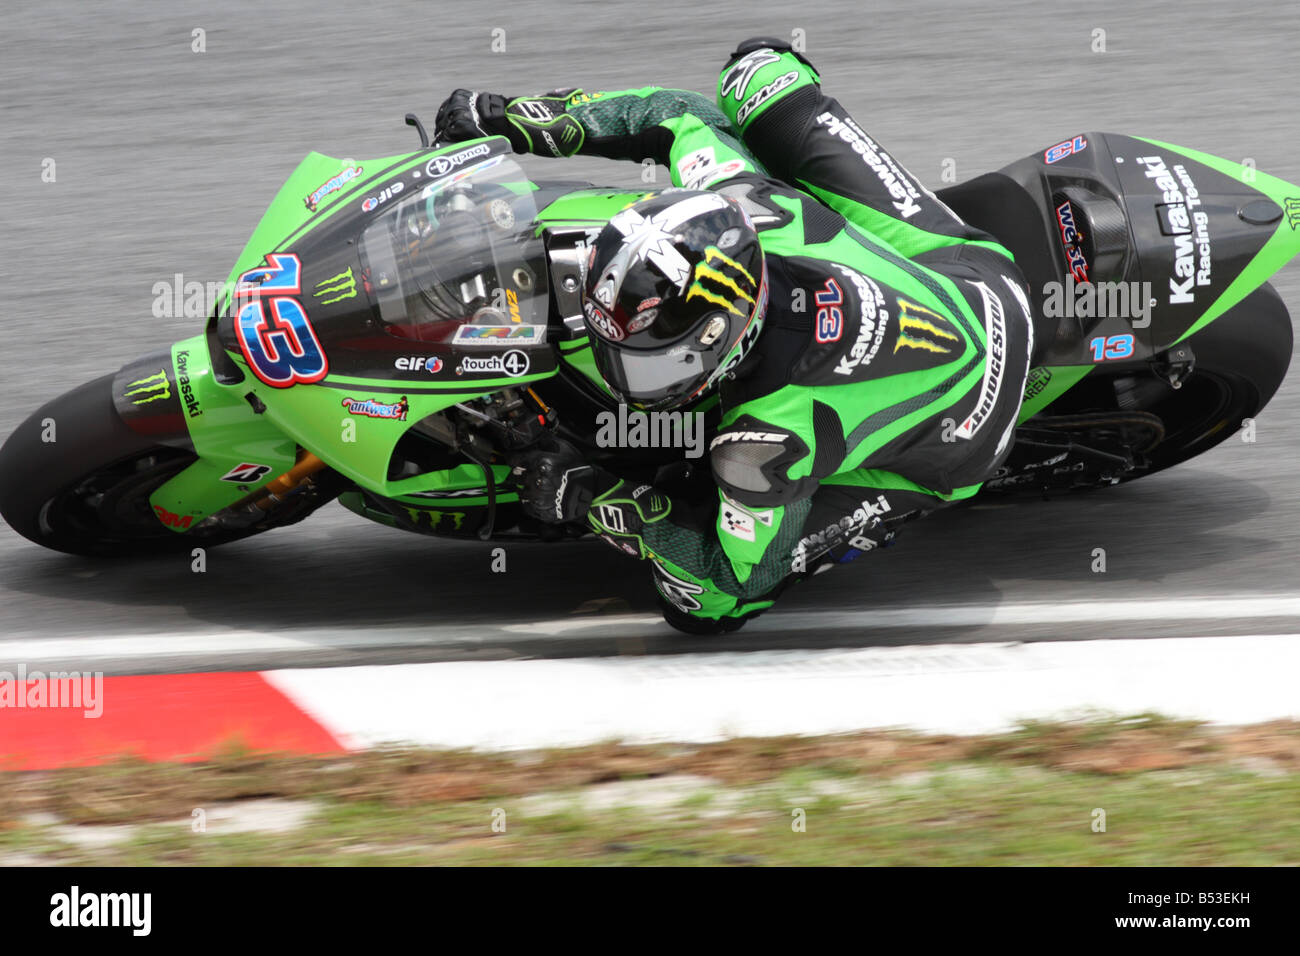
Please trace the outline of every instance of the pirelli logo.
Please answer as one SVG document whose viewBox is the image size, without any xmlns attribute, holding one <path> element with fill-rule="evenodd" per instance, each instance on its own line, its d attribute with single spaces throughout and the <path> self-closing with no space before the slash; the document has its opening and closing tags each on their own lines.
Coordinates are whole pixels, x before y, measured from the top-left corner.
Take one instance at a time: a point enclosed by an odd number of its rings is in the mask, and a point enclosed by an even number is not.
<svg viewBox="0 0 1300 956">
<path fill-rule="evenodd" d="M 939 354 L 951 354 L 954 346 L 961 344 L 961 338 L 952 329 L 951 322 L 932 310 L 903 299 L 899 299 L 898 335 L 894 349 L 895 354 L 903 347 Z"/>
<path fill-rule="evenodd" d="M 697 297 L 743 318 L 754 308 L 759 285 L 748 270 L 714 246 L 705 248 L 704 258 L 695 265 L 694 280 L 687 290 L 686 301 Z M 748 303 L 748 309 L 742 309 L 737 303 Z"/>
</svg>

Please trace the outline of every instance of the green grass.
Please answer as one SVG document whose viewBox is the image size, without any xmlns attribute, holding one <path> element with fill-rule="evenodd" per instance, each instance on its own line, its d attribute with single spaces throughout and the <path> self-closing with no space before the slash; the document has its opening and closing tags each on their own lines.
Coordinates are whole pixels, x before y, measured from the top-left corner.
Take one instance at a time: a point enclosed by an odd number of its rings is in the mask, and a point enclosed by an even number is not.
<svg viewBox="0 0 1300 956">
<path fill-rule="evenodd" d="M 693 747 L 598 747 L 515 756 L 412 751 L 279 761 L 245 753 L 191 766 L 126 764 L 69 771 L 3 775 L 0 802 L 0 861 L 35 858 L 53 864 L 146 865 L 1116 865 L 1129 866 L 1300 865 L 1300 727 L 1287 723 L 1223 732 L 1146 715 L 1063 725 L 1030 724 L 1011 734 L 981 738 L 936 738 L 887 733 L 739 741 Z M 269 833 L 191 832 L 189 808 L 234 803 L 251 796 L 310 801 L 315 814 L 294 831 Z M 602 784 L 623 780 L 635 795 L 688 774 L 697 779 L 675 799 L 641 807 L 591 805 Z M 31 813 L 54 814 L 62 821 L 134 824 L 128 839 L 108 846 L 77 846 L 61 838 L 68 830 L 32 821 Z M 1092 829 L 1097 808 L 1105 811 L 1105 833 Z M 792 828 L 796 809 L 803 811 L 803 833 Z"/>
</svg>

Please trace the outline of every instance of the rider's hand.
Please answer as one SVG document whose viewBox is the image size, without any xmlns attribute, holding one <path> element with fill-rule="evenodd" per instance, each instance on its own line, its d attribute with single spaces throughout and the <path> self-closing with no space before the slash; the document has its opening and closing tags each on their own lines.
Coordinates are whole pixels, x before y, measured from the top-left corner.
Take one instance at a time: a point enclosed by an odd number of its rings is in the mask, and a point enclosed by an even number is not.
<svg viewBox="0 0 1300 956">
<path fill-rule="evenodd" d="M 499 94 L 457 89 L 441 104 L 436 115 L 434 141 L 435 145 L 458 142 L 496 135 L 510 136 L 510 128 L 505 117 L 507 98 Z M 517 153 L 521 151 L 512 136 L 511 142 Z"/>
<path fill-rule="evenodd" d="M 565 111 L 567 100 L 577 90 L 560 90 L 538 96 L 511 98 L 499 94 L 457 89 L 439 108 L 435 122 L 435 144 L 457 142 L 494 135 L 506 136 L 517 153 L 533 152 L 541 155 L 570 156 L 581 147 L 586 135 L 580 123 Z"/>
<path fill-rule="evenodd" d="M 548 524 L 582 521 L 586 518 L 597 489 L 598 478 L 597 469 L 586 463 L 575 449 L 558 441 L 553 449 L 528 451 L 511 460 L 511 474 L 518 481 L 520 502 L 525 514 Z"/>
</svg>

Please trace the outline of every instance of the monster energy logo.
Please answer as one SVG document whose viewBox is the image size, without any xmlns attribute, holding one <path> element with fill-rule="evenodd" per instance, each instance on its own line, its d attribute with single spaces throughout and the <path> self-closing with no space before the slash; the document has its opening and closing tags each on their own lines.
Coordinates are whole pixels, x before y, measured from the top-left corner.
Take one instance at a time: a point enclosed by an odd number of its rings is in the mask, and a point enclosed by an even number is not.
<svg viewBox="0 0 1300 956">
<path fill-rule="evenodd" d="M 450 519 L 451 530 L 461 530 L 466 512 L 459 512 L 403 507 L 404 511 L 408 513 L 411 523 L 417 528 L 426 527 L 430 531 L 442 530 L 442 526 L 444 517 Z M 422 524 L 420 516 L 428 516 L 428 521 Z"/>
<path fill-rule="evenodd" d="M 1283 201 L 1288 223 L 1293 230 L 1300 228 L 1300 198 L 1287 198 Z"/>
<path fill-rule="evenodd" d="M 129 398 L 138 394 L 139 398 L 131 398 L 131 404 L 136 405 L 146 404 L 159 400 L 171 399 L 170 382 L 164 368 L 160 370 L 156 374 L 128 383 L 124 396 Z"/>
<path fill-rule="evenodd" d="M 905 300 L 899 299 L 898 303 L 900 307 L 898 322 L 898 336 L 894 349 L 894 353 L 904 346 L 920 350 L 943 354 L 951 352 L 951 347 L 944 340 L 955 343 L 961 341 L 959 336 L 940 327 L 937 323 L 949 324 L 947 319 L 933 311 Z M 934 338 L 923 337 L 923 333 Z"/>
<path fill-rule="evenodd" d="M 314 287 L 313 297 L 321 299 L 321 304 L 325 305 L 356 296 L 356 285 L 351 266 L 344 271 L 318 282 Z M 323 299 L 322 296 L 331 296 Z"/>
<path fill-rule="evenodd" d="M 736 307 L 738 301 L 747 302 L 752 312 L 758 288 L 757 283 L 747 269 L 723 253 L 715 245 L 705 248 L 704 259 L 697 263 L 694 272 L 694 280 L 688 289 L 685 297 L 688 302 L 693 298 L 701 298 L 743 318 L 748 312 Z M 708 286 L 717 287 L 718 292 Z"/>
</svg>

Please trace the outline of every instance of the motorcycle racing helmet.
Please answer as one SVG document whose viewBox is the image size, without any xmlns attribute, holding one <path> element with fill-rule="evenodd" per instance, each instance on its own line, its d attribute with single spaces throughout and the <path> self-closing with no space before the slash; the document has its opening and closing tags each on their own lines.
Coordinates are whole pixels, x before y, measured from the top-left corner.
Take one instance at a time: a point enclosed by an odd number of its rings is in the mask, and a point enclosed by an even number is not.
<svg viewBox="0 0 1300 956">
<path fill-rule="evenodd" d="M 714 192 L 671 188 L 644 198 L 616 214 L 597 236 L 588 257 L 583 293 L 583 311 L 597 368 L 613 394 L 621 401 L 640 408 L 659 409 L 683 405 L 720 381 L 749 353 L 761 330 L 767 303 L 766 267 L 758 237 L 747 214 L 734 200 Z"/>
</svg>

